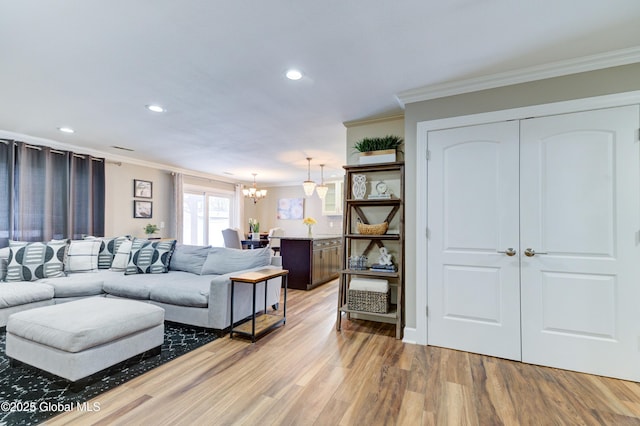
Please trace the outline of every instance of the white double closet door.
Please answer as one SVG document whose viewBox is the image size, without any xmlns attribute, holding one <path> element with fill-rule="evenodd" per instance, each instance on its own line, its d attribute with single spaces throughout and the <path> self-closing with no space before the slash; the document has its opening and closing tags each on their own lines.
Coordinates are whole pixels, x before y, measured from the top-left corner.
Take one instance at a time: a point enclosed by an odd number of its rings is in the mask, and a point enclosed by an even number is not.
<svg viewBox="0 0 640 426">
<path fill-rule="evenodd" d="M 589 373 L 640 381 L 640 154 L 638 136 L 640 113 L 638 105 L 428 132 L 428 285 L 428 344 Z"/>
</svg>

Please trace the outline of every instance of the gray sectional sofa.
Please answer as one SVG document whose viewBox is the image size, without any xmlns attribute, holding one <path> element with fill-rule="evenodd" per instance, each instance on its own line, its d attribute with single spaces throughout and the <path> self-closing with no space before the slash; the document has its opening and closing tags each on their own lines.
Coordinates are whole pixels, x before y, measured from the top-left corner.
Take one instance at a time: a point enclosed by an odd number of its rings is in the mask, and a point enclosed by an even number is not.
<svg viewBox="0 0 640 426">
<path fill-rule="evenodd" d="M 281 257 L 272 256 L 268 248 L 257 250 L 240 250 L 221 248 L 177 245 L 173 242 L 151 243 L 144 240 L 134 240 L 128 253 L 116 239 L 97 239 L 95 244 L 71 241 L 65 249 L 63 260 L 50 255 L 60 248 L 51 243 L 53 251 L 44 243 L 44 248 L 27 246 L 35 251 L 30 255 L 17 251 L 23 247 L 19 243 L 9 248 L 0 249 L 0 275 L 13 280 L 0 282 L 0 327 L 6 326 L 8 317 L 13 313 L 28 309 L 89 297 L 108 297 L 138 300 L 162 307 L 165 311 L 165 320 L 222 331 L 230 327 L 230 299 L 231 277 L 242 272 L 268 268 L 281 269 Z M 249 317 L 252 312 L 252 289 L 250 285 L 237 283 L 234 297 L 234 319 Z M 278 305 L 280 298 L 281 278 L 268 281 L 267 305 Z M 44 265 L 27 265 L 24 259 L 37 257 L 39 251 L 43 252 Z M 264 292 L 258 291 L 256 308 L 264 307 Z M 20 274 L 31 279 L 18 281 Z M 120 265 L 116 264 L 121 254 Z M 162 244 L 169 249 L 163 251 Z"/>
</svg>

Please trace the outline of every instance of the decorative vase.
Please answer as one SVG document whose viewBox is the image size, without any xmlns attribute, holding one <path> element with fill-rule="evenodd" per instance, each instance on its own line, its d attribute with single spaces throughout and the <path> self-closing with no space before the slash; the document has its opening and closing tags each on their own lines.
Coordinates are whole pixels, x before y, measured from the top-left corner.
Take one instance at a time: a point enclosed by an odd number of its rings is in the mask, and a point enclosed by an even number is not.
<svg viewBox="0 0 640 426">
<path fill-rule="evenodd" d="M 352 194 L 355 199 L 364 199 L 366 191 L 366 175 L 359 175 L 357 174 L 352 177 L 353 182 L 352 183 Z"/>
<path fill-rule="evenodd" d="M 308 227 L 308 237 L 311 238 L 312 238 L 312 225 L 307 225 Z"/>
</svg>

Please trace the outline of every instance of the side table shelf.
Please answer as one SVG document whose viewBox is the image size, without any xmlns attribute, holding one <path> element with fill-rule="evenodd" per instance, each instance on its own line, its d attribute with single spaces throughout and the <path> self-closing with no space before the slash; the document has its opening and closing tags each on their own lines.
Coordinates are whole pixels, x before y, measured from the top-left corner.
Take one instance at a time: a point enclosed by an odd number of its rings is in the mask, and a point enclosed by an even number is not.
<svg viewBox="0 0 640 426">
<path fill-rule="evenodd" d="M 275 328 L 286 323 L 286 310 L 288 279 L 289 270 L 266 269 L 256 270 L 237 275 L 231 277 L 231 298 L 230 327 L 230 338 L 233 338 L 234 333 L 241 336 L 250 338 L 252 342 L 266 333 Z M 252 302 L 252 320 L 234 327 L 234 313 L 233 311 L 235 287 L 236 283 L 240 283 L 251 284 L 253 293 Z M 268 311 L 267 300 L 268 280 L 282 276 L 282 286 L 284 291 L 284 295 L 282 307 L 282 315 Z M 258 284 L 264 282 L 264 309 L 260 315 L 256 315 L 256 294 Z"/>
</svg>

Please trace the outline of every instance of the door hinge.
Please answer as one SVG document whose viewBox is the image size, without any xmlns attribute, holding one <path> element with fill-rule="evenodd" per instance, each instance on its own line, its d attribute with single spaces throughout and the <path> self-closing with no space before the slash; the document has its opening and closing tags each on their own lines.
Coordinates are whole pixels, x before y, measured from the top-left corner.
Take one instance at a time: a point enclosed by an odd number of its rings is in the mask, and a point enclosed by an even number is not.
<svg viewBox="0 0 640 426">
<path fill-rule="evenodd" d="M 426 152 L 426 160 L 429 161 L 430 161 L 430 152 L 428 149 Z"/>
<path fill-rule="evenodd" d="M 430 235 L 428 226 L 426 229 L 425 235 L 426 233 L 426 238 L 428 239 Z"/>
<path fill-rule="evenodd" d="M 428 316 L 428 306 L 425 306 L 425 316 L 429 317 Z"/>
</svg>

